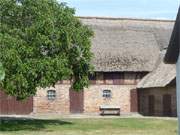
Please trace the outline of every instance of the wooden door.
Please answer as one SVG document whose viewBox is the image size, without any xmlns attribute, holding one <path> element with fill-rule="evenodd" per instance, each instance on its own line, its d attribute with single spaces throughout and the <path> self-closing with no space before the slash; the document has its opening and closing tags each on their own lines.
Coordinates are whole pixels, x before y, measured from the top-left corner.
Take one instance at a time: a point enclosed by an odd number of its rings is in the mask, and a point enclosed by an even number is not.
<svg viewBox="0 0 180 135">
<path fill-rule="evenodd" d="M 153 116 L 155 112 L 155 97 L 152 95 L 151 94 L 148 98 L 148 106 L 149 110 L 148 114 L 149 116 Z"/>
<path fill-rule="evenodd" d="M 8 102 L 6 101 L 7 97 L 6 93 L 5 95 L 1 90 L 0 93 L 0 114 L 8 114 Z"/>
<path fill-rule="evenodd" d="M 131 103 L 131 112 L 138 112 L 138 97 L 137 90 L 135 89 L 130 91 L 130 95 L 131 101 L 130 99 Z"/>
<path fill-rule="evenodd" d="M 31 97 L 28 99 L 24 101 L 20 101 L 16 100 L 16 97 L 9 96 L 7 95 L 2 91 L 0 91 L 0 114 L 8 115 L 15 114 L 21 114 L 19 115 L 27 114 L 31 114 L 29 113 L 33 112 L 33 98 Z"/>
<path fill-rule="evenodd" d="M 77 92 L 73 90 L 71 90 L 69 91 L 70 95 L 70 112 L 73 113 L 83 113 L 84 107 L 84 91 Z"/>
<path fill-rule="evenodd" d="M 167 94 L 168 95 L 164 95 L 163 98 L 163 115 L 166 116 L 172 116 L 172 112 L 171 103 L 171 95 Z"/>
</svg>

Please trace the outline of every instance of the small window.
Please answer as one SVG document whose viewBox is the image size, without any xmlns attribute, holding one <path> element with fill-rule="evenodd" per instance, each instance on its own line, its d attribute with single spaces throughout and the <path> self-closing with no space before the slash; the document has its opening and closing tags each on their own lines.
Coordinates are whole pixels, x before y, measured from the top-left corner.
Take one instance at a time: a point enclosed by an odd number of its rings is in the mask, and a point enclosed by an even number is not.
<svg viewBox="0 0 180 135">
<path fill-rule="evenodd" d="M 111 98 L 112 96 L 111 90 L 103 90 L 103 97 L 107 98 Z"/>
<path fill-rule="evenodd" d="M 56 96 L 56 91 L 54 90 L 48 90 L 47 92 L 47 96 L 48 100 L 55 100 Z"/>
</svg>

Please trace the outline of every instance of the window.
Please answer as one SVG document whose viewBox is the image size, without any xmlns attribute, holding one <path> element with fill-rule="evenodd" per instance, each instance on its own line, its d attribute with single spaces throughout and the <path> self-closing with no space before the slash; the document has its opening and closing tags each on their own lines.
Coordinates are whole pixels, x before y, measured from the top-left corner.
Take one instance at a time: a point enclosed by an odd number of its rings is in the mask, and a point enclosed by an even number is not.
<svg viewBox="0 0 180 135">
<path fill-rule="evenodd" d="M 111 90 L 103 90 L 103 97 L 107 98 L 111 98 L 112 96 Z"/>
<path fill-rule="evenodd" d="M 48 90 L 47 92 L 47 96 L 48 100 L 55 100 L 56 96 L 56 91 L 54 90 Z"/>
</svg>

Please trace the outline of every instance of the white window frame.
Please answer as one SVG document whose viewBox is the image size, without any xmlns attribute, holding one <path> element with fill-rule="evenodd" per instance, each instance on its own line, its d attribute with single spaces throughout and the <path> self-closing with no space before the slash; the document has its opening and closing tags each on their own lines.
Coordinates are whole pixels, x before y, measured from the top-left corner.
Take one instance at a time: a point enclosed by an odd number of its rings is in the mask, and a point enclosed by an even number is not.
<svg viewBox="0 0 180 135">
<path fill-rule="evenodd" d="M 47 93 L 47 99 L 51 101 L 55 100 L 56 98 L 56 90 L 48 90 Z"/>
<path fill-rule="evenodd" d="M 106 90 L 103 90 L 103 95 L 102 93 L 103 98 L 112 98 L 112 91 L 108 89 L 104 89 Z"/>
</svg>

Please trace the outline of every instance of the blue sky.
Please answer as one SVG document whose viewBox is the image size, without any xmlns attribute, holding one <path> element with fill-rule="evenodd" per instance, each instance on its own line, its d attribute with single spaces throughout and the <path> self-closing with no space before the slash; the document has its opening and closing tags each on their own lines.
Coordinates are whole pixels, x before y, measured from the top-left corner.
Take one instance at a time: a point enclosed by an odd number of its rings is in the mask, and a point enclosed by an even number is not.
<svg viewBox="0 0 180 135">
<path fill-rule="evenodd" d="M 180 1 L 180 0 L 58 0 L 61 2 L 66 2 L 70 7 L 74 7 L 76 10 L 76 15 L 79 16 L 96 16 L 115 17 L 124 17 L 141 18 L 160 19 L 175 19 Z"/>
</svg>

